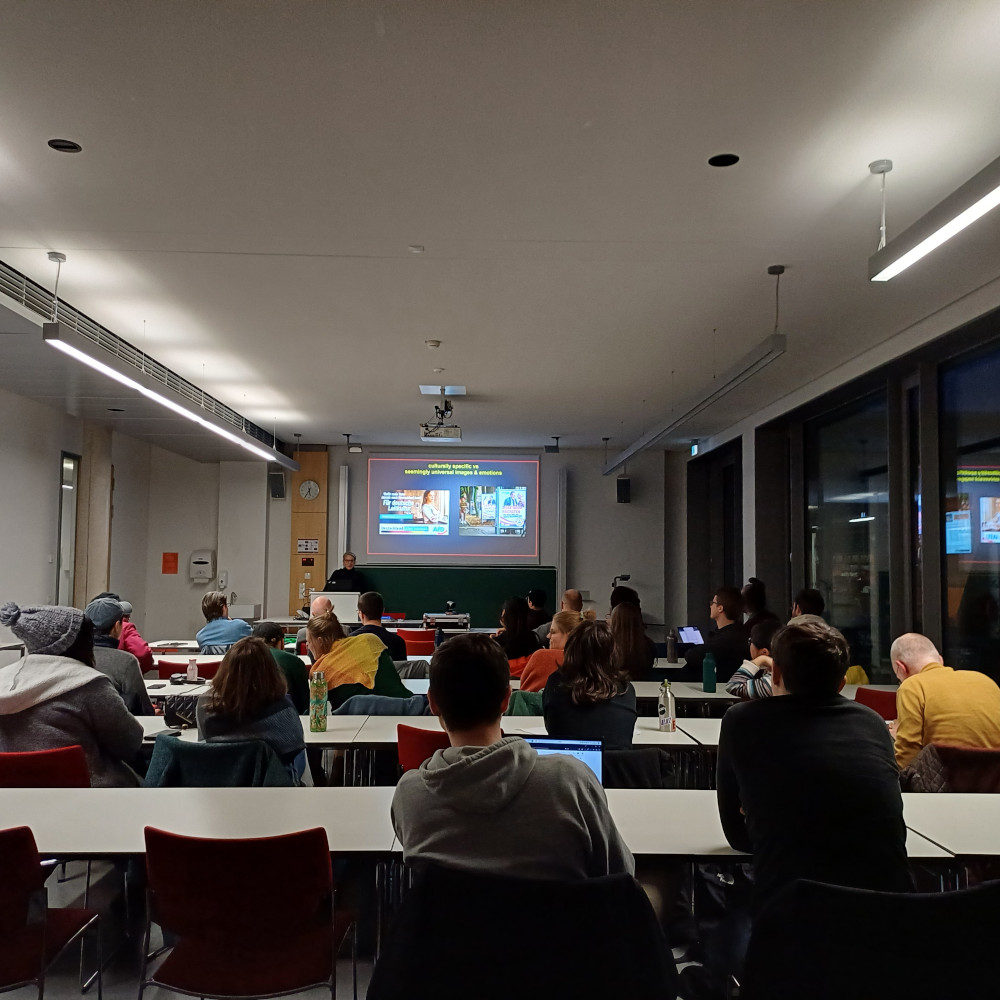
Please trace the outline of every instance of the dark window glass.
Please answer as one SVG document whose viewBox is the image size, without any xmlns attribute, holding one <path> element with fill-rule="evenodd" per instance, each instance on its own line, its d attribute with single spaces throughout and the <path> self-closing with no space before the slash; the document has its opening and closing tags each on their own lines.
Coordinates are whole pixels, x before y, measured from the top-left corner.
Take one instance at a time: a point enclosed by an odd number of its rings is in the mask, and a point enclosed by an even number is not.
<svg viewBox="0 0 1000 1000">
<path fill-rule="evenodd" d="M 1000 672 L 1000 395 L 1000 352 L 995 351 L 942 368 L 940 436 L 944 564 L 944 588 L 943 603 L 945 659 L 953 667 L 983 670 L 996 678 Z"/>
<path fill-rule="evenodd" d="M 807 586 L 820 590 L 826 603 L 825 618 L 845 635 L 851 647 L 851 663 L 862 666 L 873 683 L 892 681 L 888 656 L 891 639 L 889 630 L 887 422 L 887 401 L 884 392 L 849 408 L 805 424 L 807 503 L 806 527 Z"/>
</svg>

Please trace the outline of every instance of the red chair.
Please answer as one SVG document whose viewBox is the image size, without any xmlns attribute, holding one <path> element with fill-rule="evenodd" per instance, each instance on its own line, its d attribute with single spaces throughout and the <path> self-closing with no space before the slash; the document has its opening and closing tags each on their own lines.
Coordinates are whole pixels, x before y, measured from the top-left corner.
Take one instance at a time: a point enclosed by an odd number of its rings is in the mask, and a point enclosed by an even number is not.
<svg viewBox="0 0 1000 1000">
<path fill-rule="evenodd" d="M 329 844 L 324 829 L 317 828 L 275 837 L 251 839 L 209 839 L 181 836 L 146 826 L 145 833 L 149 902 L 138 999 L 150 985 L 196 996 L 215 997 L 267 997 L 295 993 L 323 986 L 335 996 L 336 972 L 335 955 L 355 923 L 354 913 L 336 911 Z M 150 976 L 147 971 L 151 922 L 175 937 L 164 960 Z M 356 944 L 352 935 L 355 996 L 357 989 Z"/>
<path fill-rule="evenodd" d="M 13 788 L 46 787 L 92 787 L 85 754 L 79 744 L 55 749 L 25 752 L 0 753 L 0 787 Z"/>
<path fill-rule="evenodd" d="M 864 687 L 857 687 L 855 698 L 856 703 L 865 705 L 878 713 L 884 720 L 891 721 L 897 719 L 896 700 L 896 691 L 882 691 Z"/>
<path fill-rule="evenodd" d="M 384 612 L 382 617 L 385 619 L 390 619 L 396 621 L 404 620 L 406 616 L 404 612 Z"/>
<path fill-rule="evenodd" d="M 417 630 L 405 629 L 397 629 L 397 633 L 404 641 L 408 658 L 426 657 L 433 654 L 434 650 L 435 630 L 431 629 L 421 629 Z"/>
<path fill-rule="evenodd" d="M 187 664 L 160 659 L 156 662 L 159 680 L 169 680 L 172 675 L 178 673 L 185 673 Z M 222 658 L 198 663 L 198 676 L 207 680 L 214 678 L 222 662 Z"/>
<path fill-rule="evenodd" d="M 44 883 L 47 872 L 40 862 L 33 834 L 27 826 L 0 831 L 0 992 L 30 985 L 37 985 L 39 1000 L 44 996 L 45 972 L 63 950 L 91 927 L 97 928 L 97 998 L 102 999 L 102 957 L 100 944 L 99 915 L 96 911 L 80 908 L 48 908 Z"/>
<path fill-rule="evenodd" d="M 431 730 L 397 724 L 397 749 L 400 768 L 403 772 L 417 768 L 437 750 L 449 747 L 450 741 L 447 733 L 439 730 Z"/>
</svg>

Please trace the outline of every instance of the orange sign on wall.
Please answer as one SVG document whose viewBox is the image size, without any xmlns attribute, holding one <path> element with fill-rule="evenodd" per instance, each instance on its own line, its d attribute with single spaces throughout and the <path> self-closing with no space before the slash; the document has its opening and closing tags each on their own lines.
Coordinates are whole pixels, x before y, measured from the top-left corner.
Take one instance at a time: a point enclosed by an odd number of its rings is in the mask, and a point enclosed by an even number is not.
<svg viewBox="0 0 1000 1000">
<path fill-rule="evenodd" d="M 179 556 L 178 552 L 162 552 L 162 565 L 161 574 L 178 574 Z"/>
</svg>

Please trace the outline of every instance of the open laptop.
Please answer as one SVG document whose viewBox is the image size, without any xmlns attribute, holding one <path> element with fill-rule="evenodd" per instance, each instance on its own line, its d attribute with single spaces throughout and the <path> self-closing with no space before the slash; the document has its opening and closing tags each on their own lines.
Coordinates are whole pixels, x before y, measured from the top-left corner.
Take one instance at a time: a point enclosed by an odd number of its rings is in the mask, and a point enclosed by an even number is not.
<svg viewBox="0 0 1000 1000">
<path fill-rule="evenodd" d="M 595 774 L 600 783 L 602 779 L 602 740 L 586 740 L 558 739 L 550 737 L 526 737 L 525 741 L 536 750 L 539 755 L 562 754 L 573 756 L 585 763 Z"/>
<path fill-rule="evenodd" d="M 689 645 L 700 645 L 704 644 L 705 640 L 701 631 L 698 627 L 689 625 L 683 625 L 678 627 L 678 636 L 681 643 Z"/>
</svg>

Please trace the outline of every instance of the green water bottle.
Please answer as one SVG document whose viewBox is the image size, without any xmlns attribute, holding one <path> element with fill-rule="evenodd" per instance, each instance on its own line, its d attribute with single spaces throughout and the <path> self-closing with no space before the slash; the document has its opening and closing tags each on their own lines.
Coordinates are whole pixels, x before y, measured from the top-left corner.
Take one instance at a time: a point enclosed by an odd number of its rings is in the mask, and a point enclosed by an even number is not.
<svg viewBox="0 0 1000 1000">
<path fill-rule="evenodd" d="M 713 653 L 707 648 L 703 659 L 702 680 L 703 691 L 707 693 L 715 693 L 717 680 L 716 675 L 716 662 Z"/>
<path fill-rule="evenodd" d="M 328 695 L 327 682 L 323 671 L 318 669 L 311 675 L 309 682 L 309 691 L 310 695 L 309 710 L 310 732 L 327 732 L 327 699 Z"/>
</svg>

